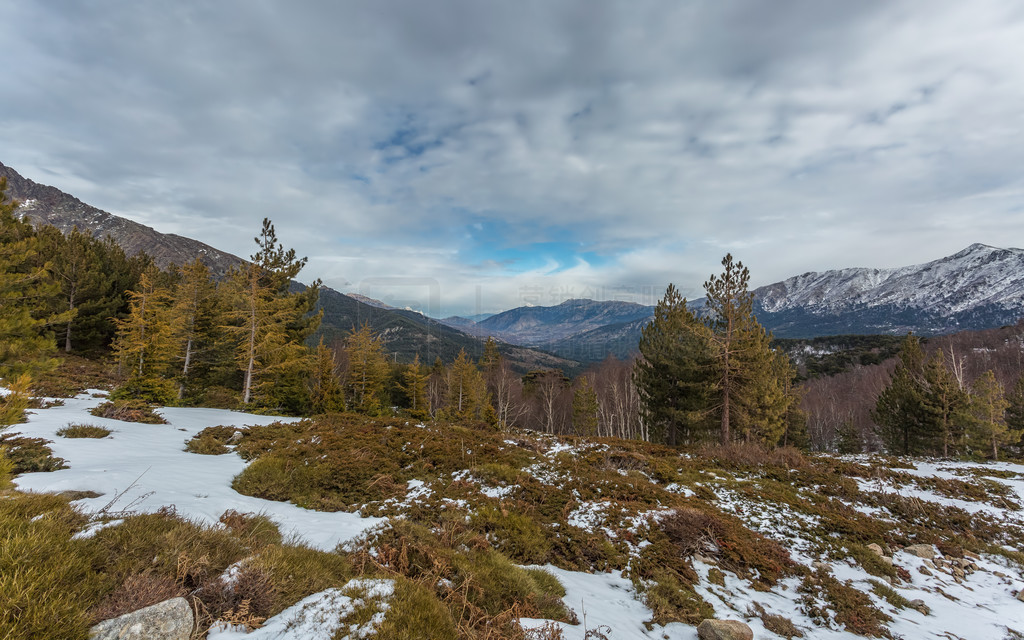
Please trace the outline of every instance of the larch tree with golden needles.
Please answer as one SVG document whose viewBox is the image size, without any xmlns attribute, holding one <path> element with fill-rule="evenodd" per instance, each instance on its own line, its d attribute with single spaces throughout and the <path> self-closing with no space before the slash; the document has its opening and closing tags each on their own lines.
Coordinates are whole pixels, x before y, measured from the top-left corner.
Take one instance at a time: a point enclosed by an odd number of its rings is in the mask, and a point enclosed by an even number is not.
<svg viewBox="0 0 1024 640">
<path fill-rule="evenodd" d="M 344 389 L 347 405 L 352 410 L 369 415 L 383 415 L 388 404 L 387 383 L 390 372 L 389 364 L 383 350 L 383 345 L 379 337 L 374 335 L 368 324 L 364 324 L 359 330 L 353 332 L 346 338 L 345 347 L 348 358 L 348 371 L 344 385 Z"/>
<path fill-rule="evenodd" d="M 216 327 L 217 303 L 217 291 L 209 270 L 200 260 L 198 259 L 185 265 L 181 272 L 181 277 L 175 288 L 172 306 L 170 312 L 174 350 L 177 362 L 175 367 L 178 380 L 178 400 L 183 398 L 190 381 L 197 358 L 214 338 L 211 334 Z"/>
<path fill-rule="evenodd" d="M 155 267 L 142 272 L 136 289 L 128 292 L 129 312 L 125 319 L 116 321 L 117 331 L 113 344 L 114 354 L 130 378 L 143 379 L 164 373 L 169 357 L 173 340 L 170 319 L 170 292 L 157 284 L 159 274 Z"/>
<path fill-rule="evenodd" d="M 228 289 L 232 304 L 231 323 L 224 327 L 237 339 L 236 361 L 243 374 L 242 400 L 248 406 L 258 394 L 263 405 L 273 405 L 305 395 L 297 387 L 306 385 L 301 373 L 308 371 L 309 361 L 304 341 L 317 327 L 322 314 L 312 314 L 319 292 L 319 280 L 302 292 L 292 294 L 289 289 L 292 280 L 306 264 L 307 258 L 297 258 L 294 249 L 285 250 L 277 240 L 275 229 L 269 219 L 264 219 L 260 235 L 254 239 L 259 248 L 249 262 L 233 269 L 228 278 Z"/>
</svg>

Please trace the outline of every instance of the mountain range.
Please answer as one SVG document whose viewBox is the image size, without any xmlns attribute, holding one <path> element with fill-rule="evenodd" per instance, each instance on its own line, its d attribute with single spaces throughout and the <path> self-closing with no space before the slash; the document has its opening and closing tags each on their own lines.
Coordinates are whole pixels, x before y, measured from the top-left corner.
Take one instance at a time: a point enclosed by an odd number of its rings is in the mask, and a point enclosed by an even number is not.
<svg viewBox="0 0 1024 640">
<path fill-rule="evenodd" d="M 755 312 L 760 322 L 779 338 L 804 338 L 849 334 L 901 334 L 911 331 L 923 335 L 945 334 L 968 329 L 983 329 L 1012 324 L 1024 316 L 1024 250 L 998 248 L 975 243 L 954 255 L 922 264 L 890 269 L 853 268 L 807 273 L 753 290 Z M 600 360 L 609 354 L 622 358 L 634 354 L 643 327 L 653 318 L 654 307 L 615 301 L 570 300 L 553 307 L 518 307 L 474 324 L 462 324 L 462 330 L 479 335 L 489 332 L 509 342 L 537 347 L 564 357 L 585 362 Z M 706 303 L 702 297 L 689 303 L 700 314 Z"/>
<path fill-rule="evenodd" d="M 852 268 L 806 273 L 753 290 L 755 315 L 778 338 L 801 338 L 847 334 L 902 334 L 908 331 L 928 335 L 1014 324 L 1024 313 L 1024 251 L 974 244 L 953 255 L 922 264 L 890 269 Z M 388 351 L 402 361 L 419 354 L 421 361 L 450 360 L 463 348 L 474 357 L 482 352 L 482 338 L 493 336 L 510 362 L 519 370 L 546 367 L 575 370 L 583 363 L 598 361 L 610 354 L 622 358 L 634 354 L 642 329 L 652 318 L 655 307 L 620 301 L 568 300 L 554 307 L 526 306 L 491 315 L 434 319 L 410 310 L 398 309 L 358 294 L 346 295 L 324 286 L 319 304 L 325 313 L 321 333 L 329 342 L 366 323 L 384 339 Z M 20 211 L 39 224 L 51 224 L 65 231 L 77 226 L 99 236 L 110 236 L 130 254 L 145 250 L 160 265 L 182 264 L 199 256 L 219 276 L 243 259 L 188 237 L 168 234 L 93 207 L 53 187 L 36 184 L 0 162 L 0 176 L 7 176 L 11 195 L 23 202 Z M 689 302 L 697 312 L 704 308 L 703 298 Z"/>
<path fill-rule="evenodd" d="M 109 236 L 130 255 L 145 251 L 163 268 L 172 263 L 182 265 L 198 257 L 218 276 L 223 276 L 232 266 L 242 263 L 243 259 L 196 240 L 178 235 L 161 233 L 152 228 L 94 207 L 54 187 L 39 184 L 22 176 L 12 168 L 0 163 L 0 176 L 8 177 L 8 194 L 21 202 L 18 212 L 37 224 L 50 224 L 66 232 L 76 227 L 99 237 Z M 314 339 L 321 337 L 328 343 L 341 338 L 366 323 L 383 339 L 387 353 L 400 361 L 408 362 L 417 354 L 426 365 L 438 357 L 447 362 L 453 360 L 462 348 L 474 359 L 482 354 L 483 342 L 480 338 L 450 327 L 415 311 L 395 309 L 371 299 L 350 297 L 328 287 L 321 287 L 319 305 L 324 314 L 320 330 Z M 537 368 L 554 368 L 570 371 L 578 370 L 580 363 L 515 344 L 501 344 L 500 350 L 514 368 L 524 371 Z"/>
</svg>

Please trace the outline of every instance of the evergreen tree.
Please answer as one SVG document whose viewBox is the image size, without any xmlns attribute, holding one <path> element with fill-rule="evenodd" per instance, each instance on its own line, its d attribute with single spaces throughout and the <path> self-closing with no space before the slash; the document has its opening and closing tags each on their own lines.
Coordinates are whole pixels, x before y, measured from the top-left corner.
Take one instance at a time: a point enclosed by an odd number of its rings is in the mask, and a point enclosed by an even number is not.
<svg viewBox="0 0 1024 640">
<path fill-rule="evenodd" d="M 178 399 L 182 400 L 194 374 L 196 360 L 210 349 L 216 340 L 215 332 L 219 323 L 216 289 L 209 270 L 200 260 L 196 259 L 182 269 L 180 279 L 175 289 L 173 303 L 170 312 L 172 335 L 177 362 L 176 373 L 178 380 Z"/>
<path fill-rule="evenodd" d="M 71 317 L 63 328 L 63 350 L 68 353 L 72 352 L 74 334 L 74 326 L 77 319 L 79 306 L 89 303 L 107 293 L 113 277 L 103 268 L 100 244 L 89 233 L 79 231 L 76 226 L 65 236 L 55 227 L 47 226 L 38 231 L 52 258 L 50 270 L 60 288 L 61 305 L 64 310 L 73 312 Z"/>
<path fill-rule="evenodd" d="M 1010 394 L 1007 397 L 1008 406 L 1005 416 L 1007 426 L 1010 431 L 1021 434 L 1021 436 L 1015 446 L 1017 455 L 1020 455 L 1022 450 L 1024 450 L 1024 375 L 1021 375 L 1018 379 Z"/>
<path fill-rule="evenodd" d="M 314 353 L 314 365 L 310 383 L 310 402 L 312 412 L 316 414 L 344 411 L 345 407 L 344 395 L 340 379 L 337 370 L 337 364 L 334 351 L 323 344 L 322 337 Z"/>
<path fill-rule="evenodd" d="M 988 370 L 977 379 L 972 386 L 971 406 L 974 419 L 971 424 L 969 436 L 972 444 L 977 450 L 991 454 L 992 460 L 998 460 L 998 452 L 1000 448 L 1020 438 L 1021 434 L 1013 432 L 1006 424 L 1005 414 L 1009 404 L 1004 395 L 1004 389 L 992 370 Z"/>
<path fill-rule="evenodd" d="M 643 328 L 639 348 L 642 357 L 635 362 L 634 379 L 642 401 L 644 417 L 647 422 L 651 441 L 674 445 L 680 442 L 693 442 L 703 439 L 711 427 L 709 404 L 713 381 L 711 377 L 713 364 L 710 348 L 710 333 L 705 325 L 688 309 L 686 301 L 671 283 L 664 296 L 657 304 L 652 322 Z"/>
<path fill-rule="evenodd" d="M 73 313 L 50 313 L 46 311 L 59 291 L 49 274 L 47 261 L 41 251 L 40 241 L 30 223 L 17 217 L 15 213 L 18 202 L 6 199 L 7 180 L 0 176 L 0 378 L 12 380 L 23 374 L 54 367 L 57 362 L 51 357 L 55 349 L 55 342 L 49 327 L 67 322 Z"/>
<path fill-rule="evenodd" d="M 734 262 L 730 253 L 722 259 L 723 272 L 719 275 L 713 275 L 705 283 L 707 315 L 705 321 L 709 329 L 710 346 L 714 362 L 714 408 L 718 413 L 720 425 L 720 443 L 727 444 L 733 437 L 734 426 L 738 427 L 744 439 L 748 441 L 758 440 L 766 444 L 775 444 L 785 431 L 788 412 L 794 400 L 793 394 L 787 391 L 785 380 L 794 375 L 787 357 L 769 347 L 772 337 L 753 316 L 753 294 L 749 290 L 749 270 L 740 262 Z"/>
<path fill-rule="evenodd" d="M 598 415 L 599 407 L 597 394 L 587 376 L 581 376 L 573 395 L 572 410 L 572 423 L 574 431 L 579 435 L 587 437 L 593 437 L 598 435 Z"/>
<path fill-rule="evenodd" d="M 373 334 L 368 324 L 364 324 L 358 331 L 354 331 L 346 338 L 346 349 L 349 365 L 344 387 L 347 406 L 352 410 L 369 415 L 383 415 L 389 403 L 386 393 L 386 383 L 390 373 L 388 363 L 383 351 L 383 345 L 379 338 Z"/>
<path fill-rule="evenodd" d="M 230 316 L 234 323 L 224 328 L 237 337 L 236 360 L 243 375 L 242 402 L 248 404 L 258 399 L 261 405 L 281 407 L 287 403 L 293 407 L 283 407 L 295 411 L 305 395 L 305 382 L 310 364 L 304 341 L 318 326 L 323 313 L 311 314 L 319 293 L 319 281 L 300 293 L 288 293 L 291 281 L 305 265 L 306 258 L 297 259 L 293 249 L 286 250 L 277 241 L 275 229 L 268 219 L 264 219 L 260 236 L 255 238 L 258 248 L 250 262 L 234 269 L 228 278 L 234 308 Z"/>
<path fill-rule="evenodd" d="M 430 374 L 420 363 L 418 354 L 416 354 L 412 363 L 405 368 L 402 375 L 402 389 L 406 395 L 409 413 L 413 417 L 419 419 L 425 419 L 429 418 L 428 382 Z"/>
<path fill-rule="evenodd" d="M 910 333 L 900 347 L 899 358 L 889 386 L 880 394 L 872 415 L 877 432 L 888 452 L 900 455 L 918 455 L 929 450 L 936 436 L 934 421 L 929 419 L 925 396 L 926 386 L 924 375 L 924 355 L 918 338 Z"/>
<path fill-rule="evenodd" d="M 470 359 L 464 349 L 461 349 L 455 360 L 447 370 L 446 381 L 447 394 L 444 418 L 454 422 L 479 421 L 494 422 L 484 379 L 480 371 Z"/>
<path fill-rule="evenodd" d="M 963 442 L 964 432 L 962 425 L 965 421 L 964 413 L 969 405 L 969 394 L 961 388 L 953 373 L 946 367 L 944 352 L 940 348 L 927 362 L 923 372 L 924 384 L 923 407 L 922 418 L 930 421 L 927 432 L 937 434 L 941 447 L 941 456 L 948 457 L 952 448 L 959 449 Z"/>
<path fill-rule="evenodd" d="M 117 321 L 117 332 L 113 346 L 115 356 L 124 367 L 129 377 L 141 379 L 152 378 L 164 373 L 168 362 L 173 338 L 171 328 L 169 310 L 170 292 L 156 284 L 158 273 L 154 267 L 141 274 L 136 290 L 128 292 L 129 310 L 127 318 Z"/>
</svg>

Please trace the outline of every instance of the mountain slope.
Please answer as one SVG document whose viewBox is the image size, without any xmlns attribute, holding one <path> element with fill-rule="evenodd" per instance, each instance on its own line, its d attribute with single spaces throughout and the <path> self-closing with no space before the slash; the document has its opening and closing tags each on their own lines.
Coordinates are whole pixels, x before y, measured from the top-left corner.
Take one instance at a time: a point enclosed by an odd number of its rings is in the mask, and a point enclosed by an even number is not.
<svg viewBox="0 0 1024 640">
<path fill-rule="evenodd" d="M 50 224 L 66 232 L 75 227 L 89 231 L 96 237 L 110 237 L 130 255 L 145 251 L 163 268 L 172 263 L 180 265 L 199 257 L 220 277 L 243 259 L 193 239 L 173 234 L 165 234 L 146 226 L 91 206 L 51 186 L 41 185 L 21 176 L 15 170 L 0 163 L 0 175 L 8 177 L 10 195 L 23 202 L 18 211 L 36 224 Z M 429 364 L 437 357 L 450 362 L 463 348 L 475 359 L 482 354 L 483 344 L 479 339 L 415 312 L 380 307 L 382 303 L 365 298 L 363 302 L 323 286 L 319 303 L 325 314 L 317 339 L 322 335 L 327 342 L 341 338 L 365 323 L 383 338 L 387 352 L 403 362 L 411 361 L 414 355 L 419 355 L 422 363 Z M 574 371 L 578 363 L 534 350 L 503 344 L 498 347 L 516 369 L 553 368 Z"/>
<path fill-rule="evenodd" d="M 480 335 L 494 335 L 518 344 L 534 346 L 552 342 L 601 327 L 633 321 L 651 316 L 654 308 L 630 302 L 616 301 L 597 301 L 585 299 L 570 299 L 558 305 L 549 307 L 520 307 L 494 315 L 476 323 L 469 330 Z"/>
<path fill-rule="evenodd" d="M 810 272 L 753 290 L 758 320 L 779 338 L 801 338 L 853 334 L 902 334 L 910 331 L 927 336 L 969 329 L 986 329 L 1015 323 L 1024 313 L 1024 249 L 1000 249 L 976 243 L 951 256 L 922 264 L 890 269 L 851 268 L 821 272 Z M 502 326 L 504 339 L 526 343 L 548 331 L 557 337 L 535 344 L 560 356 L 589 361 L 601 360 L 609 354 L 624 358 L 635 351 L 641 330 L 653 314 L 595 327 L 602 315 L 589 325 L 555 313 L 558 307 L 528 308 L 515 309 L 496 316 L 515 319 Z M 689 303 L 699 314 L 704 307 L 704 298 Z M 552 322 L 550 330 L 544 323 Z"/>
</svg>

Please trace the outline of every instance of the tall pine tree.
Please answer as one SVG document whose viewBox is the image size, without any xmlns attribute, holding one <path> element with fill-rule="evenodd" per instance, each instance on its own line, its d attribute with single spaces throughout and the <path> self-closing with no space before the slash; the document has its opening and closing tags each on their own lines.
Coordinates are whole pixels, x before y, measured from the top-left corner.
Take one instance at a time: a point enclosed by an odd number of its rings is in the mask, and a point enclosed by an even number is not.
<svg viewBox="0 0 1024 640">
<path fill-rule="evenodd" d="M 929 418 L 926 400 L 926 383 L 924 375 L 925 362 L 919 339 L 912 334 L 908 334 L 901 346 L 897 364 L 888 387 L 880 394 L 872 415 L 878 435 L 889 453 L 900 455 L 917 455 L 929 451 L 936 437 L 934 421 Z"/>
</svg>

